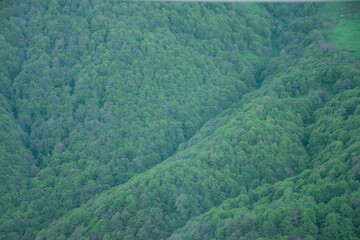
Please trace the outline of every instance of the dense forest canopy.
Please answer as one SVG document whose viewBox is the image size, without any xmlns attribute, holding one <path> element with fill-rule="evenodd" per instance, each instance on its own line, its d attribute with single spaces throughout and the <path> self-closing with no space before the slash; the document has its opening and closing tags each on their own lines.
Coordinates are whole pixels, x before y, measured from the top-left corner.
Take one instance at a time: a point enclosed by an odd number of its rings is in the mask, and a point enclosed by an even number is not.
<svg viewBox="0 0 360 240">
<path fill-rule="evenodd" d="M 106 0 L 52 0 L 32 1 L 24 0 L 10 1 L 2 0 L 0 7 L 0 239 L 210 239 L 360 239 L 360 68 L 360 3 L 206 3 L 130 2 Z"/>
</svg>

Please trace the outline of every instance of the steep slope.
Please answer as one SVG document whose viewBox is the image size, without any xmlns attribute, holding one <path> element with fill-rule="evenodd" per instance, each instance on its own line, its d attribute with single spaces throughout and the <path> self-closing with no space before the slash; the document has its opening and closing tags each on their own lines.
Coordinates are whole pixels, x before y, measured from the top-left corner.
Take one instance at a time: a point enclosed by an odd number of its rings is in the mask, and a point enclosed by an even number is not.
<svg viewBox="0 0 360 240">
<path fill-rule="evenodd" d="M 159 163 L 174 153 L 179 145 L 191 137 L 209 119 L 221 112 L 257 86 L 257 73 L 262 63 L 258 59 L 271 55 L 270 23 L 268 17 L 253 15 L 247 12 L 245 5 L 194 4 L 140 3 L 101 1 L 85 1 L 80 4 L 72 1 L 47 1 L 35 2 L 25 1 L 3 1 L 1 11 L 2 46 L 1 73 L 7 74 L 4 78 L 2 88 L 9 106 L 8 113 L 13 115 L 11 122 L 18 135 L 16 146 L 27 148 L 26 173 L 18 172 L 28 184 L 20 184 L 16 191 L 8 189 L 3 191 L 7 207 L 0 212 L 2 220 L 0 226 L 2 236 L 13 238 L 24 236 L 32 238 L 54 220 L 100 193 L 126 181 L 135 175 Z M 15 168 L 5 170 L 4 178 L 9 180 Z M 6 154 L 4 166 L 10 166 L 15 162 Z"/>
<path fill-rule="evenodd" d="M 177 230 L 169 239 L 357 239 L 360 234 L 359 179 L 359 126 L 360 121 L 359 114 L 360 93 L 359 86 L 359 72 L 358 62 L 350 63 L 351 68 L 340 59 L 336 58 L 333 54 L 326 54 L 325 63 L 312 68 L 315 73 L 320 70 L 323 74 L 315 74 L 315 78 L 323 78 L 319 94 L 313 100 L 320 108 L 313 113 L 304 130 L 307 136 L 304 142 L 311 162 L 301 174 L 273 184 L 265 184 L 245 194 L 241 194 L 235 198 L 227 200 L 218 207 L 213 208 L 204 214 L 193 218 L 182 228 Z M 341 19 L 339 24 L 332 25 L 329 32 L 324 32 L 328 41 L 339 45 L 347 58 L 350 55 L 357 56 L 357 39 L 349 36 L 360 34 L 357 21 L 359 3 L 328 3 L 320 10 L 320 15 L 332 21 Z M 296 96 L 300 95 L 299 82 L 292 82 L 292 92 Z M 298 78 L 306 71 L 302 66 L 298 71 L 294 71 L 290 79 Z M 337 46 L 328 46 L 324 48 L 325 52 Z M 317 55 L 315 51 L 307 55 Z M 308 64 L 310 70 L 313 63 Z M 315 81 L 306 81 L 310 84 Z"/>
<path fill-rule="evenodd" d="M 2 103 L 1 124 L 5 133 L 1 143 L 3 180 L 7 187 L 2 189 L 1 201 L 7 203 L 1 208 L 0 239 L 160 239 L 297 238 L 356 238 L 359 232 L 358 160 L 359 98 L 359 62 L 347 60 L 339 49 L 325 41 L 334 28 L 319 10 L 324 5 L 312 4 L 282 4 L 276 5 L 141 3 L 102 1 L 84 1 L 80 4 L 66 1 L 56 1 L 1 3 L 1 29 L 5 30 L 0 37 L 4 57 L 0 58 Z"/>
<path fill-rule="evenodd" d="M 312 153 L 308 167 L 300 174 L 274 184 L 265 184 L 245 194 L 241 194 L 237 197 L 226 201 L 218 207 L 212 209 L 203 215 L 193 218 L 182 228 L 172 235 L 169 239 L 358 239 L 360 231 L 359 176 L 360 144 L 359 140 L 360 132 L 360 88 L 342 91 L 321 108 L 314 112 L 314 122 L 305 129 L 310 132 L 307 150 Z"/>
<path fill-rule="evenodd" d="M 238 104 L 206 123 L 199 133 L 180 146 L 175 155 L 148 171 L 133 178 L 128 182 L 102 195 L 54 223 L 50 228 L 39 233 L 37 239 L 58 237 L 76 239 L 83 237 L 94 239 L 166 239 L 175 232 L 172 239 L 215 239 L 231 237 L 261 238 L 302 237 L 326 238 L 333 225 L 340 227 L 350 221 L 355 222 L 346 229 L 346 236 L 355 237 L 358 230 L 359 211 L 356 202 L 359 183 L 356 177 L 358 153 L 358 103 L 359 69 L 344 59 L 338 51 L 326 42 L 320 31 L 313 30 L 302 40 L 282 47 L 286 54 L 272 60 L 263 72 L 264 79 L 261 88 L 245 95 Z M 289 213 L 298 214 L 315 209 L 329 206 L 311 220 L 300 217 L 279 222 Z M 348 215 L 340 215 L 338 210 L 327 204 L 335 199 L 349 211 Z M 301 194 L 306 201 L 307 196 L 313 197 L 313 205 L 303 206 L 296 201 Z M 321 178 L 313 182 L 307 182 L 306 176 L 314 177 L 318 171 L 323 168 Z M 324 118 L 332 125 L 328 132 L 324 132 Z M 335 127 L 342 118 L 346 120 L 343 127 Z M 337 141 L 339 137 L 345 137 L 341 147 Z M 276 197 L 266 197 L 277 191 Z M 208 210 L 204 216 L 194 217 Z M 325 186 L 319 186 L 323 177 Z M 222 204 L 227 198 L 235 198 Z M 246 216 L 245 221 L 239 220 L 242 216 Z M 231 215 L 232 210 L 240 215 Z M 253 224 L 259 228 L 247 226 Z M 221 211 L 226 206 L 227 212 Z M 300 210 L 293 210 L 296 205 Z M 290 191 L 288 200 L 286 193 Z"/>
<path fill-rule="evenodd" d="M 97 199 L 76 210 L 59 221 L 54 226 L 38 234 L 38 239 L 45 237 L 50 239 L 60 236 L 72 239 L 77 239 L 83 236 L 99 239 L 106 236 L 110 239 L 160 239 L 168 237 L 174 230 L 181 226 L 189 219 L 219 204 L 227 198 L 236 196 L 258 186 L 263 183 L 272 183 L 297 173 L 308 164 L 308 157 L 301 140 L 304 136 L 301 131 L 302 119 L 289 110 L 294 106 L 307 116 L 311 107 L 311 101 L 288 104 L 278 104 L 275 97 L 266 97 L 262 99 L 256 99 L 231 113 L 220 116 L 206 124 L 202 130 L 188 143 L 172 157 L 152 169 L 133 178 L 128 182 L 109 192 L 104 193 Z M 289 113 L 279 115 L 277 111 Z"/>
</svg>

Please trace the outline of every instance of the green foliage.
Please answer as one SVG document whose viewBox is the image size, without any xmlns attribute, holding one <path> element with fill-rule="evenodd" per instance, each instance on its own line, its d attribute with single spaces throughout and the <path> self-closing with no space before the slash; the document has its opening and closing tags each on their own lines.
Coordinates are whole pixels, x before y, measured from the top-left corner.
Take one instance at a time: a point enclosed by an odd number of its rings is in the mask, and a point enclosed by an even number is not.
<svg viewBox="0 0 360 240">
<path fill-rule="evenodd" d="M 328 147 L 318 150 L 311 158 L 311 167 L 294 177 L 269 185 L 264 185 L 257 188 L 252 192 L 225 201 L 219 206 L 210 210 L 204 214 L 192 219 L 182 228 L 177 230 L 170 239 L 185 239 L 187 234 L 195 229 L 200 233 L 199 228 L 204 220 L 218 218 L 215 222 L 213 233 L 210 238 L 219 239 L 226 239 L 255 236 L 267 239 L 291 238 L 330 239 L 357 239 L 359 213 L 358 207 L 353 204 L 358 201 L 358 196 L 359 183 L 354 172 L 354 161 L 357 162 L 360 154 L 355 138 L 359 135 L 359 128 L 352 125 L 359 122 L 359 113 L 355 113 L 335 129 L 323 127 L 323 116 L 333 122 L 337 118 L 343 118 L 339 113 L 343 110 L 340 106 L 344 97 L 355 96 L 359 100 L 360 90 L 358 89 L 340 92 L 336 97 L 314 112 L 315 116 L 314 123 L 305 128 L 313 129 L 309 135 L 318 134 L 314 129 L 325 129 L 326 135 L 331 136 L 330 143 L 321 143 Z M 346 130 L 351 139 L 347 140 L 348 144 L 344 145 L 337 141 L 341 134 L 341 130 Z M 309 142 L 306 148 L 311 149 L 318 146 L 320 142 Z M 247 223 L 249 214 L 253 219 L 250 226 L 242 227 Z M 202 233 L 199 237 L 205 237 Z"/>
<path fill-rule="evenodd" d="M 33 1 L 1 1 L 0 66 L 0 239 L 314 239 L 357 239 L 360 233 L 359 172 L 360 77 L 357 59 L 347 59 L 342 50 L 354 49 L 354 40 L 344 33 L 344 38 L 334 37 L 334 33 L 349 32 L 357 23 L 347 17 L 357 15 L 349 12 L 350 5 L 343 4 L 349 15 L 333 29 L 329 13 L 331 6 L 311 3 L 287 4 L 250 4 L 131 2 L 97 1 L 39 1 Z M 326 40 L 342 46 L 338 50 Z"/>
</svg>

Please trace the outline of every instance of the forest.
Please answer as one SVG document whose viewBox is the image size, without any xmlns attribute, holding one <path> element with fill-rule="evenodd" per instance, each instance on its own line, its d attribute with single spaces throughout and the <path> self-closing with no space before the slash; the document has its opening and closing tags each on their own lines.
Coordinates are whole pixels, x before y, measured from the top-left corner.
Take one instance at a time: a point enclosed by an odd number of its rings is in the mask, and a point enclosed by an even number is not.
<svg viewBox="0 0 360 240">
<path fill-rule="evenodd" d="M 249 239 L 342 239 L 357 240 L 360 236 L 360 2 L 234 3 L 91 0 L 72 1 L 68 0 L 0 0 L 0 240 L 63 240 L 67 239 L 102 240 L 168 239 L 172 240 Z"/>
</svg>

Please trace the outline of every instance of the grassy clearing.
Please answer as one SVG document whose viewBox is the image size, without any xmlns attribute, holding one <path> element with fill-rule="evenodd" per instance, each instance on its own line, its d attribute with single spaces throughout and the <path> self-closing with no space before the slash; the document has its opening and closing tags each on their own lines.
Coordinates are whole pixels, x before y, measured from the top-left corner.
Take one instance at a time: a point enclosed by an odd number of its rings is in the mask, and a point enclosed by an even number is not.
<svg viewBox="0 0 360 240">
<path fill-rule="evenodd" d="M 327 38 L 329 42 L 336 44 L 343 50 L 349 53 L 349 55 L 356 58 L 360 58 L 360 2 L 337 2 L 335 3 L 328 3 L 324 5 L 323 11 L 323 15 L 328 18 L 331 18 L 336 26 L 333 30 L 328 33 Z"/>
</svg>

